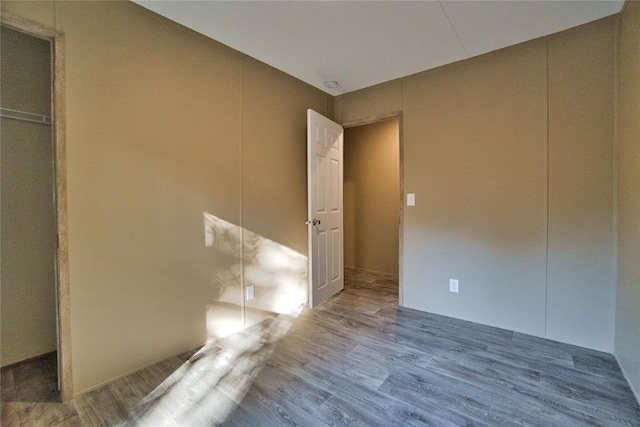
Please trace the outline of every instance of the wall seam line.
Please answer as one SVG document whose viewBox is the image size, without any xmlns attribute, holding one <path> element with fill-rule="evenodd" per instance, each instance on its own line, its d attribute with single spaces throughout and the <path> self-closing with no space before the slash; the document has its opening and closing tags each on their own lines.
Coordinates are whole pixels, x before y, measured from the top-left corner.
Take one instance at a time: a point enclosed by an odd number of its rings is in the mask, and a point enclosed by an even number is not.
<svg viewBox="0 0 640 427">
<path fill-rule="evenodd" d="M 545 290 L 544 313 L 544 336 L 548 338 L 548 303 L 549 267 L 549 235 L 550 201 L 550 190 L 549 192 L 550 174 L 550 116 L 549 112 L 550 108 L 550 90 L 549 67 L 549 40 L 547 39 L 545 43 L 545 67 L 546 89 L 546 134 L 545 149 L 546 153 L 545 160 L 545 197 L 546 201 L 545 248 Z"/>
<path fill-rule="evenodd" d="M 612 354 L 616 355 L 616 330 L 618 287 L 618 181 L 619 131 L 619 118 L 620 114 L 619 107 L 620 85 L 620 48 L 621 26 L 621 16 L 615 22 L 614 45 L 614 86 L 613 125 L 613 186 L 612 239 L 612 268 L 613 292 L 611 316 L 612 337 L 611 344 Z M 632 388 L 634 395 L 638 398 L 636 391 Z"/>
<path fill-rule="evenodd" d="M 448 14 L 443 4 L 442 5 L 442 1 L 438 1 L 438 2 L 454 33 L 464 52 L 465 52 L 466 58 L 470 58 L 470 56 L 462 40 Z"/>
<path fill-rule="evenodd" d="M 238 173 L 239 181 L 239 205 L 240 237 L 240 287 L 241 291 L 240 300 L 240 320 L 243 327 L 246 327 L 246 315 L 244 270 L 245 266 L 244 251 L 245 240 L 244 232 L 245 228 L 244 226 L 243 191 L 243 139 L 244 117 L 244 75 L 246 59 L 243 57 L 241 62 L 240 79 L 240 95 L 239 116 L 240 114 L 238 163 L 239 169 Z"/>
<path fill-rule="evenodd" d="M 399 306 L 405 307 L 404 297 L 405 275 L 405 259 L 404 255 L 405 235 L 405 211 L 404 202 L 406 189 L 405 182 L 405 161 L 404 151 L 405 147 L 404 124 L 404 91 L 405 79 L 400 80 L 400 110 L 398 135 L 399 139 L 399 159 L 400 191 L 400 219 L 401 223 L 399 237 L 400 242 L 399 247 Z"/>
</svg>

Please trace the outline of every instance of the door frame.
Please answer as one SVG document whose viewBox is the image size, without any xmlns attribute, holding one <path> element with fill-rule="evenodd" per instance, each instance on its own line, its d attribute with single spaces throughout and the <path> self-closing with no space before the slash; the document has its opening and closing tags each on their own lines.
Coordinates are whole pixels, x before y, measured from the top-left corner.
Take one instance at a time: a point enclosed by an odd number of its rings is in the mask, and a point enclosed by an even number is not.
<svg viewBox="0 0 640 427">
<path fill-rule="evenodd" d="M 61 402 L 65 402 L 73 399 L 73 388 L 71 354 L 71 338 L 69 274 L 67 200 L 66 159 L 65 69 L 65 38 L 64 33 L 56 29 L 8 12 L 3 11 L 0 17 L 0 23 L 7 27 L 52 42 L 52 116 L 54 156 L 55 202 L 57 242 L 56 259 L 56 304 L 57 326 L 58 381 L 60 389 Z"/>
<path fill-rule="evenodd" d="M 397 118 L 399 123 L 399 136 L 399 181 L 400 187 L 399 191 L 400 199 L 398 241 L 399 246 L 398 251 L 399 301 L 399 306 L 404 306 L 403 292 L 404 274 L 403 252 L 404 226 L 405 191 L 404 186 L 404 148 L 403 125 L 403 115 L 402 111 L 398 110 L 379 115 L 371 116 L 359 119 L 348 121 L 341 123 L 344 129 L 367 125 L 381 122 Z"/>
</svg>

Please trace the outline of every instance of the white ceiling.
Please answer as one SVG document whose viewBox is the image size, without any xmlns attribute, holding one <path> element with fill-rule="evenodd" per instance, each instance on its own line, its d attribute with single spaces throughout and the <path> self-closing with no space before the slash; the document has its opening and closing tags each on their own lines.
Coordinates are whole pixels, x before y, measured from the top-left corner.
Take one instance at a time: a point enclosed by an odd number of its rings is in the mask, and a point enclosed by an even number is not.
<svg viewBox="0 0 640 427">
<path fill-rule="evenodd" d="M 333 95 L 338 95 L 492 51 L 563 30 L 617 13 L 621 10 L 624 0 L 600 1 L 355 1 L 181 1 L 133 0 L 138 4 L 287 73 Z M 330 90 L 323 83 L 328 80 L 339 81 L 339 87 Z"/>
</svg>

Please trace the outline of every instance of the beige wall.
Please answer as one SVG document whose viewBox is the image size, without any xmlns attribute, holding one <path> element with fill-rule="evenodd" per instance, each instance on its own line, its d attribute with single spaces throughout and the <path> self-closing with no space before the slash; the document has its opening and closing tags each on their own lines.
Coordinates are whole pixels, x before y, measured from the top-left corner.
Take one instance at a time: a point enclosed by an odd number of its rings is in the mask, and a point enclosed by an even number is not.
<svg viewBox="0 0 640 427">
<path fill-rule="evenodd" d="M 405 191 L 417 193 L 417 207 L 404 210 L 403 305 L 609 351 L 613 349 L 612 319 L 613 253 L 606 234 L 611 232 L 613 202 L 606 185 L 613 179 L 609 89 L 614 77 L 610 66 L 614 17 L 547 39 L 538 40 L 337 98 L 335 108 L 331 97 L 223 46 L 125 2 L 2 2 L 3 12 L 16 13 L 57 28 L 66 34 L 68 189 L 73 376 L 75 394 L 255 320 L 300 298 L 301 263 L 306 255 L 304 191 L 304 111 L 310 107 L 346 122 L 403 110 Z M 619 328 L 636 320 L 637 307 L 626 299 L 618 304 L 618 350 L 622 361 L 637 357 L 637 335 Z M 637 252 L 631 240 L 621 239 L 619 251 L 624 254 L 627 276 L 619 281 L 618 293 L 634 295 Z M 634 213 L 637 169 L 633 162 L 620 177 L 621 213 Z M 621 151 L 638 152 L 632 141 L 637 120 L 621 118 Z M 256 301 L 243 304 L 243 285 L 256 283 Z M 578 145 L 584 135 L 570 131 L 576 118 L 594 134 Z M 629 41 L 627 69 L 634 70 L 636 46 Z M 460 279 L 460 294 L 448 293 L 448 278 Z M 637 87 L 637 72 L 630 72 L 625 84 Z M 593 320 L 580 317 L 585 313 L 603 313 Z M 637 372 L 636 362 L 622 363 Z M 569 105 L 562 103 L 565 96 L 574 97 Z M 286 277 L 282 283 L 269 281 L 275 277 Z M 559 325 L 566 311 L 567 325 Z M 582 251 L 566 250 L 565 243 Z M 571 169 L 562 168 L 572 158 Z M 587 90 L 575 91 L 584 82 Z"/>
<path fill-rule="evenodd" d="M 399 154 L 399 119 L 396 119 L 345 129 L 344 141 L 344 260 L 345 266 L 389 273 L 398 274 L 399 223 L 400 209 Z"/>
<path fill-rule="evenodd" d="M 404 208 L 403 277 L 402 305 L 607 351 L 613 350 L 613 142 L 615 18 L 610 18 L 559 35 L 530 42 L 336 98 L 336 118 L 342 123 L 399 110 L 403 111 L 404 191 L 416 193 L 417 206 Z M 460 294 L 448 293 L 449 278 L 459 279 Z"/>
<path fill-rule="evenodd" d="M 259 321 L 273 312 L 299 305 L 307 300 L 307 228 L 305 224 L 307 203 L 306 194 L 306 109 L 311 108 L 322 114 L 327 114 L 326 109 L 332 97 L 253 59 L 247 57 L 244 61 L 243 97 L 242 182 L 242 222 L 245 228 L 256 235 L 245 235 L 245 261 L 243 265 L 245 283 L 255 285 L 256 300 L 247 301 L 246 322 L 251 323 Z M 287 262 L 277 262 L 278 258 Z"/>
<path fill-rule="evenodd" d="M 619 131 L 617 161 L 618 192 L 617 271 L 617 294 L 615 351 L 621 366 L 637 396 L 640 400 L 640 214 L 640 4 L 636 1 L 629 1 L 626 6 L 621 18 L 619 69 L 620 76 L 619 89 Z"/>
<path fill-rule="evenodd" d="M 404 260 L 403 305 L 414 308 L 539 335 L 544 333 L 545 199 L 545 92 L 544 42 L 536 42 L 473 59 L 408 79 L 403 82 L 404 168 L 404 190 L 416 194 L 416 207 L 406 207 L 404 217 Z M 449 292 L 449 278 L 459 279 L 460 293 Z"/>
<path fill-rule="evenodd" d="M 589 342 L 594 347 L 611 351 L 613 346 L 615 297 L 615 284 L 614 235 L 614 128 L 616 19 L 612 18 L 570 32 L 560 37 L 550 39 L 548 45 L 549 161 L 547 299 L 547 336 L 555 340 L 579 344 Z"/>
<path fill-rule="evenodd" d="M 300 288 L 301 263 L 306 261 L 304 120 L 307 107 L 326 114 L 333 101 L 328 95 L 127 2 L 2 2 L 2 10 L 36 20 L 47 16 L 66 37 L 66 73 L 69 247 L 73 377 L 75 394 L 234 330 L 307 296 L 306 287 Z M 257 298 L 245 307 L 242 296 L 247 267 L 269 292 L 256 291 Z M 289 260 L 283 267 L 263 261 L 275 252 L 279 259 Z M 286 283 L 268 282 L 269 277 L 288 276 Z M 248 308 L 255 309 L 260 315 L 243 317 Z"/>
<path fill-rule="evenodd" d="M 402 107 L 402 80 L 394 80 L 359 91 L 350 93 L 336 98 L 335 111 L 336 118 L 342 123 L 347 123 L 367 119 L 375 118 L 379 116 L 381 112 L 385 113 L 401 111 Z"/>
<path fill-rule="evenodd" d="M 5 118 L 0 122 L 1 194 L 1 274 L 0 319 L 1 329 L 0 358 L 2 367 L 56 350 L 55 279 L 55 220 L 54 213 L 51 126 Z M 29 36 L 3 27 L 0 42 L 0 103 L 2 107 L 46 115 L 51 115 L 51 44 L 47 41 Z"/>
</svg>

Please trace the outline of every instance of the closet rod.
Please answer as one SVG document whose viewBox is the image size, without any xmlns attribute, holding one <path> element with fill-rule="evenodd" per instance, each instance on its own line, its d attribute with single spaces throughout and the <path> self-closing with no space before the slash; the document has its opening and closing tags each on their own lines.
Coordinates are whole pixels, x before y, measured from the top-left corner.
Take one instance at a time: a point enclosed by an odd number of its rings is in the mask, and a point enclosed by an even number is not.
<svg viewBox="0 0 640 427">
<path fill-rule="evenodd" d="M 0 117 L 37 123 L 49 125 L 52 123 L 51 116 L 37 114 L 6 108 L 0 108 Z"/>
</svg>

